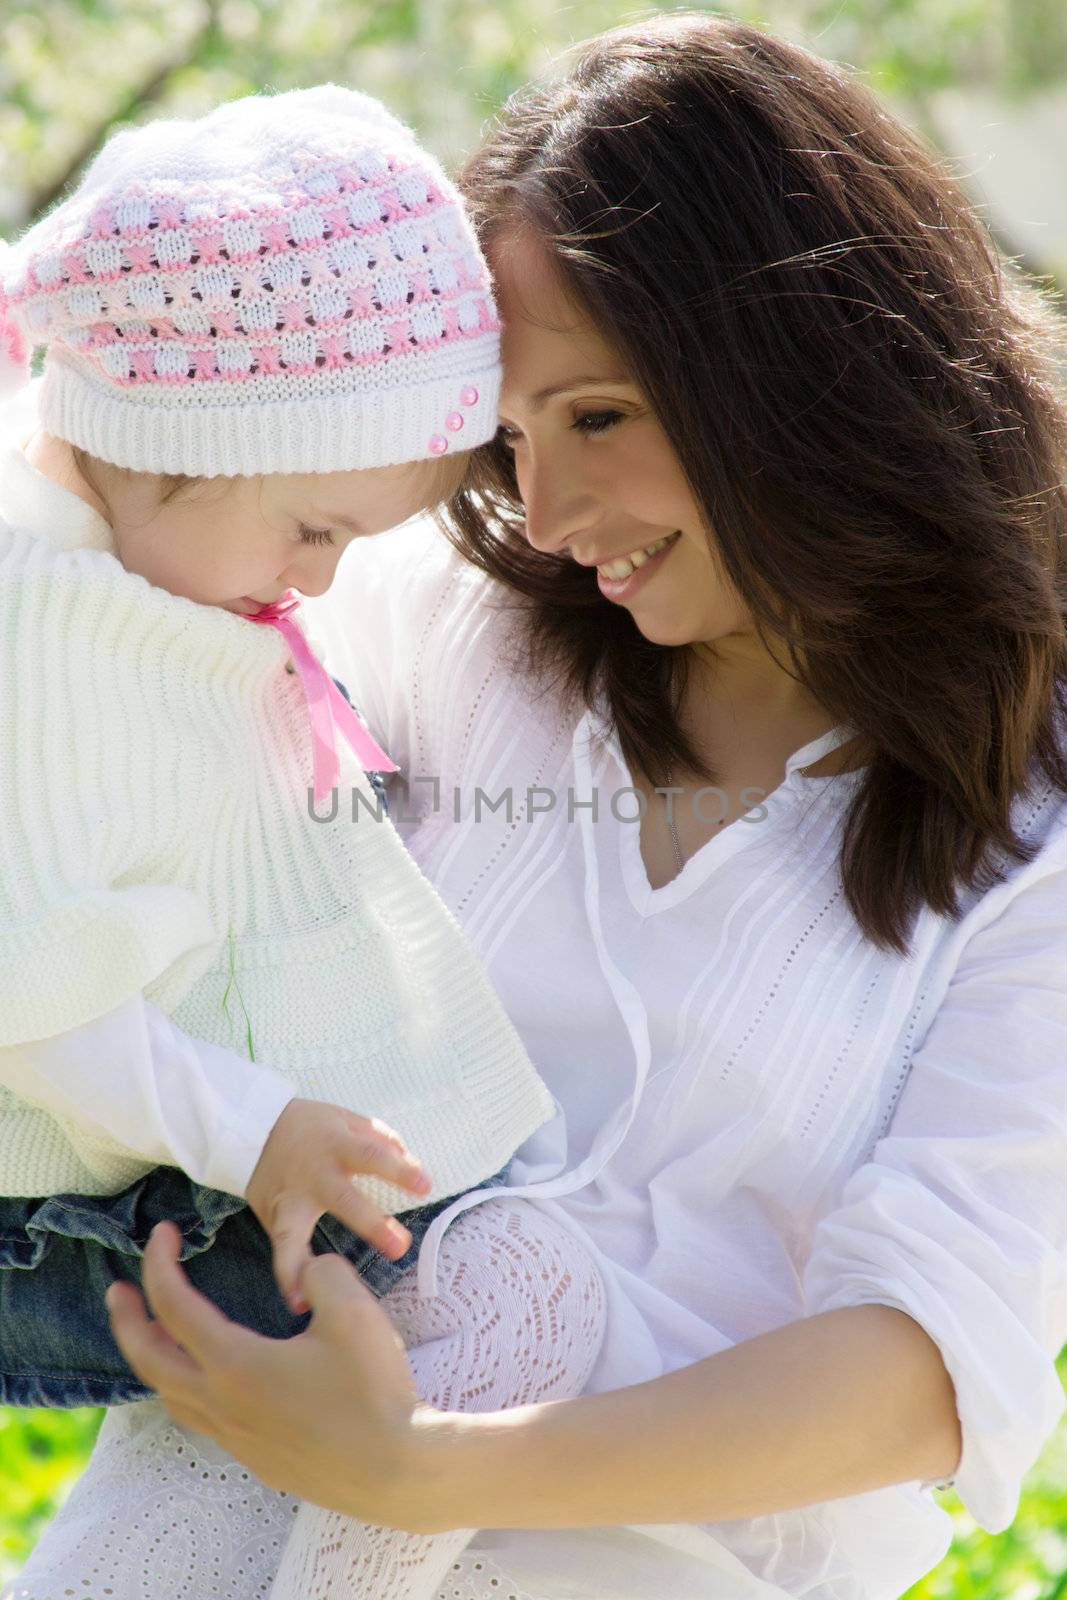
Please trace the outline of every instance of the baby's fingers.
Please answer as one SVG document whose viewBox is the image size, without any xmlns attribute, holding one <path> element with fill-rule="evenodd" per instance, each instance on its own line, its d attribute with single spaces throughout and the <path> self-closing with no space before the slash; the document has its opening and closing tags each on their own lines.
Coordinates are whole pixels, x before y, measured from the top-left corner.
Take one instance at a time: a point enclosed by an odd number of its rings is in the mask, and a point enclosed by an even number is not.
<svg viewBox="0 0 1067 1600">
<path fill-rule="evenodd" d="M 416 1194 L 427 1194 L 432 1187 L 432 1181 L 419 1162 L 408 1150 L 399 1135 L 375 1118 L 367 1119 L 350 1114 L 348 1119 L 347 1136 L 341 1154 L 342 1161 L 349 1175 L 373 1175 Z"/>
<path fill-rule="evenodd" d="M 274 1273 L 279 1289 L 293 1313 L 299 1315 L 309 1309 L 300 1288 L 304 1267 L 312 1258 L 310 1239 L 321 1213 L 295 1195 L 291 1198 L 283 1196 L 275 1203 L 268 1232 L 271 1240 Z"/>
<path fill-rule="evenodd" d="M 412 1237 L 407 1228 L 393 1217 L 387 1216 L 364 1194 L 346 1180 L 341 1185 L 325 1209 L 352 1232 L 372 1245 L 390 1259 L 398 1259 L 411 1247 Z"/>
</svg>

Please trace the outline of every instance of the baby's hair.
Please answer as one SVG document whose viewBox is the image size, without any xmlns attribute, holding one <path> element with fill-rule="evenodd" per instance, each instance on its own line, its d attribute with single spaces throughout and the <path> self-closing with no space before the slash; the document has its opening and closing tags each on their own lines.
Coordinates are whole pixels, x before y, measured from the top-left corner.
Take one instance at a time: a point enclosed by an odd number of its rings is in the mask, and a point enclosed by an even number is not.
<svg viewBox="0 0 1067 1600">
<path fill-rule="evenodd" d="M 428 475 L 429 490 L 423 509 L 431 512 L 445 506 L 467 485 L 472 459 L 472 451 L 463 451 L 414 464 L 433 469 Z"/>
<path fill-rule="evenodd" d="M 71 453 L 79 473 L 103 502 L 107 501 L 99 480 L 101 467 L 112 473 L 118 472 L 126 476 L 138 476 L 130 468 L 120 468 L 100 460 L 81 448 L 71 445 Z M 210 482 L 210 479 L 179 474 L 143 474 L 155 478 L 159 485 L 159 505 L 164 505 L 173 500 L 184 490 Z"/>
</svg>

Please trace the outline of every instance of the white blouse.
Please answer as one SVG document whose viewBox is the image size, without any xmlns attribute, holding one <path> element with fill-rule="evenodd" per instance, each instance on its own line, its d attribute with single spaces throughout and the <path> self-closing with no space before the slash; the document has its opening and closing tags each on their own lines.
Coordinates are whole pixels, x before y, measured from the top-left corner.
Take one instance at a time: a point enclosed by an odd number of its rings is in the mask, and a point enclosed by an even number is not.
<svg viewBox="0 0 1067 1600">
<path fill-rule="evenodd" d="M 978 1523 L 997 1532 L 1013 1519 L 1021 1480 L 1065 1408 L 1054 1361 L 1067 1333 L 1067 806 L 1041 783 L 1016 805 L 1019 832 L 1041 845 L 1037 858 L 988 892 L 962 895 L 960 921 L 921 913 L 907 959 L 866 944 L 844 905 L 836 858 L 844 806 L 861 773 L 813 780 L 803 770 L 851 734 L 844 726 L 793 753 L 780 788 L 702 847 L 667 886 L 651 889 L 641 859 L 630 772 L 600 717 L 567 710 L 512 665 L 507 601 L 430 527 L 420 525 L 349 546 L 331 592 L 307 606 L 330 663 L 404 774 L 392 787 L 391 814 L 418 862 L 466 929 L 560 1111 L 519 1149 L 511 1181 L 592 1242 L 609 1290 L 609 1331 L 590 1388 L 597 1392 L 655 1377 L 808 1314 L 874 1300 L 912 1315 L 938 1344 L 956 1386 L 964 1448 L 954 1487 Z M 463 1595 L 544 1600 L 892 1600 L 942 1557 L 952 1529 L 927 1485 L 909 1484 L 794 1511 L 718 1524 L 479 1532 L 457 1578 Z M 201 1120 L 226 1064 L 216 1056 L 193 1078 Z M 428 1281 L 445 1214 L 424 1245 L 419 1268 Z M 174 1103 L 181 1077 L 171 1072 L 164 1098 Z M 358 805 L 351 826 L 378 826 Z M 255 1070 L 242 1060 L 245 1096 Z"/>
<path fill-rule="evenodd" d="M 561 1112 L 521 1147 L 511 1180 L 592 1240 L 609 1288 L 609 1328 L 592 1391 L 648 1380 L 805 1315 L 871 1300 L 897 1307 L 917 1319 L 939 1346 L 955 1384 L 964 1442 L 955 1488 L 976 1521 L 996 1532 L 1013 1519 L 1021 1480 L 1065 1408 L 1054 1357 L 1067 1339 L 1067 803 L 1041 783 L 1016 805 L 1019 830 L 1041 853 L 989 891 L 961 895 L 961 920 L 921 913 L 906 959 L 865 942 L 844 903 L 837 859 L 843 808 L 860 772 L 815 780 L 802 771 L 852 733 L 844 726 L 793 753 L 780 788 L 702 847 L 666 887 L 650 888 L 641 857 L 630 772 L 600 717 L 566 710 L 513 662 L 507 601 L 430 527 L 418 526 L 349 547 L 331 591 L 310 606 L 331 663 L 404 773 L 392 790 L 392 815 L 417 860 L 469 934 Z M 951 1524 L 926 1485 L 909 1484 L 797 1511 L 720 1524 L 633 1529 L 483 1531 L 475 1543 L 517 1589 L 544 1600 L 788 1596 L 849 1600 L 897 1596 L 944 1554 Z M 446 1212 L 424 1245 L 419 1269 L 428 1274 Z"/>
</svg>

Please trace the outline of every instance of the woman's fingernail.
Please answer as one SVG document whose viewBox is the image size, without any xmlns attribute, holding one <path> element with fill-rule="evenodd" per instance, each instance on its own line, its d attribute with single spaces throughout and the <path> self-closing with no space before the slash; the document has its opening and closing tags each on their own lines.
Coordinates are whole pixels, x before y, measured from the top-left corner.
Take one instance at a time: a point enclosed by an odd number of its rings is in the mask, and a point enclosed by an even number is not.
<svg viewBox="0 0 1067 1600">
<path fill-rule="evenodd" d="M 424 1193 L 428 1192 L 433 1186 L 432 1180 L 430 1176 L 420 1170 L 415 1177 L 413 1186 L 417 1192 Z"/>
</svg>

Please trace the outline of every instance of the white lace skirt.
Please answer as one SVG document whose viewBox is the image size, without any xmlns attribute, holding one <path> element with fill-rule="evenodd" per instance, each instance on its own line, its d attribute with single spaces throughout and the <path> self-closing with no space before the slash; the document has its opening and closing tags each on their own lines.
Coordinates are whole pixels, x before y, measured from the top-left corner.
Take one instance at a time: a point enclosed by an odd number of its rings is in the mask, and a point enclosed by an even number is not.
<svg viewBox="0 0 1067 1600">
<path fill-rule="evenodd" d="M 40 1541 L 19 1578 L 0 1593 L 0 1600 L 276 1600 L 506 1600 L 537 1600 L 514 1587 L 487 1557 L 466 1551 L 474 1528 L 426 1536 L 375 1527 L 299 1501 L 266 1487 L 219 1446 L 174 1424 L 157 1400 L 109 1410 L 84 1474 Z M 586 1384 L 604 1337 L 605 1295 L 596 1265 L 575 1237 L 530 1201 L 501 1196 L 461 1214 L 442 1239 L 436 1298 L 420 1299 L 412 1270 L 381 1300 L 401 1335 L 421 1397 L 444 1411 L 486 1411 L 578 1395 Z"/>
</svg>

